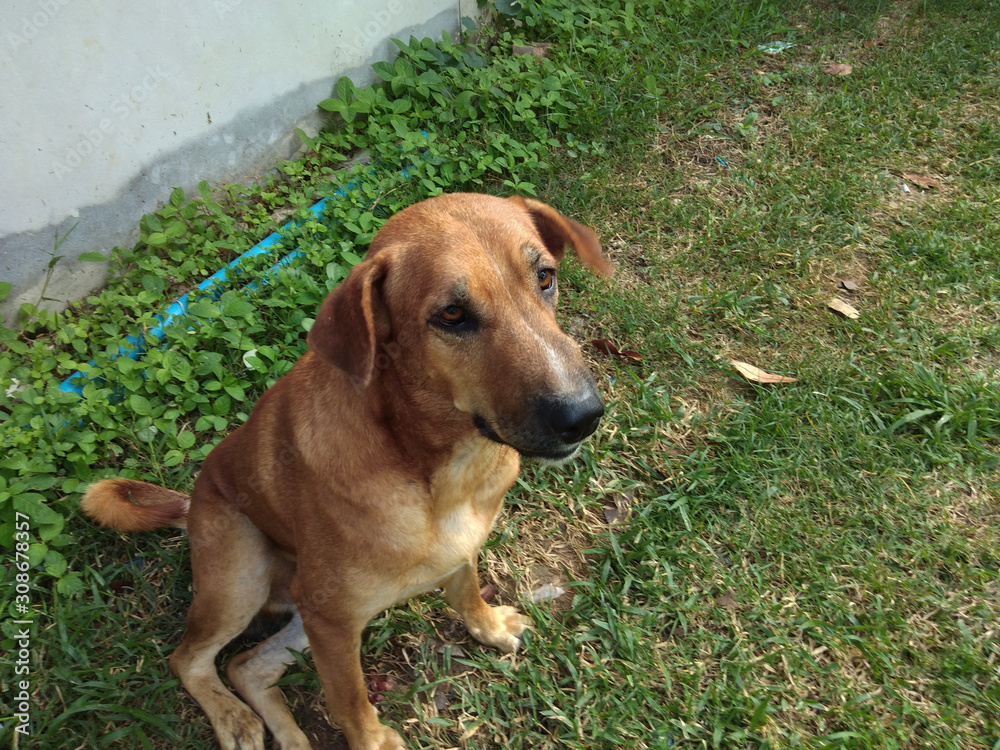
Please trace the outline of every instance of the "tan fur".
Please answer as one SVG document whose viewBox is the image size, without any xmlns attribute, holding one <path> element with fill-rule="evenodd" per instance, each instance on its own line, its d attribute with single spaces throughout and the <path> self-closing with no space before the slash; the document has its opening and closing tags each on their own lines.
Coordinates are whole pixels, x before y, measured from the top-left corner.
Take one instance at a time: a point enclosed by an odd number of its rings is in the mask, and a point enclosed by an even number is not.
<svg viewBox="0 0 1000 750">
<path fill-rule="evenodd" d="M 148 531 L 170 525 L 186 529 L 186 517 L 190 503 L 189 497 L 181 493 L 143 482 L 125 479 L 107 479 L 92 485 L 81 500 L 81 510 L 89 517 L 101 524 L 125 532 Z"/>
<path fill-rule="evenodd" d="M 171 668 L 209 716 L 222 748 L 263 750 L 265 724 L 282 750 L 309 748 L 274 683 L 292 660 L 288 649 L 311 649 L 331 713 L 354 750 L 398 750 L 405 747 L 397 732 L 381 724 L 368 700 L 359 655 L 360 634 L 371 617 L 397 602 L 439 586 L 477 640 L 507 652 L 515 651 L 530 621 L 511 607 L 489 607 L 479 595 L 477 557 L 519 468 L 519 453 L 555 462 L 569 459 L 597 425 L 603 406 L 576 344 L 559 330 L 553 314 L 557 292 L 548 275 L 571 244 L 586 263 L 609 271 L 594 233 L 538 201 L 460 194 L 429 199 L 395 215 L 375 237 L 366 258 L 321 305 L 309 336 L 310 351 L 260 399 L 249 418 L 210 453 L 195 484 L 187 517 L 195 592 L 185 638 L 171 657 Z M 105 480 L 94 485 L 83 500 L 84 511 L 103 523 L 126 531 L 179 522 L 183 495 L 129 480 Z M 238 700 L 220 681 L 215 665 L 216 654 L 262 609 L 291 609 L 294 618 L 282 631 L 228 663 L 229 681 L 247 703 Z M 452 324 L 458 307 L 467 313 L 460 328 Z"/>
</svg>

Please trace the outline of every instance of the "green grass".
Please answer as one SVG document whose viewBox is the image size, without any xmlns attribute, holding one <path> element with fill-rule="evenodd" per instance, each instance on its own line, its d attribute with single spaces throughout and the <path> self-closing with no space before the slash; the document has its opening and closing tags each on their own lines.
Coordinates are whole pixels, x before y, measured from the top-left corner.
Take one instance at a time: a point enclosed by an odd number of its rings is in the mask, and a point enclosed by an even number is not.
<svg viewBox="0 0 1000 750">
<path fill-rule="evenodd" d="M 565 276 L 561 321 L 583 342 L 604 336 L 643 355 L 641 363 L 614 362 L 586 348 L 607 399 L 607 418 L 579 460 L 559 470 L 527 465 L 483 558 L 481 577 L 530 613 L 538 626 L 522 654 L 506 658 L 476 646 L 435 596 L 414 600 L 379 617 L 366 632 L 365 671 L 399 680 L 379 706 L 414 748 L 651 748 L 692 747 L 999 748 L 1000 739 L 1000 484 L 996 475 L 1000 432 L 1000 17 L 987 2 L 748 4 L 691 0 L 648 10 L 616 2 L 560 15 L 527 2 L 529 39 L 557 41 L 556 60 L 576 71 L 580 108 L 543 164 L 521 170 L 543 199 L 596 230 L 619 273 L 600 281 L 571 262 Z M 212 747 L 205 717 L 166 672 L 165 657 L 179 640 L 190 595 L 185 540 L 166 533 L 121 538 L 71 519 L 69 563 L 82 574 L 83 593 L 65 595 L 43 585 L 34 595 L 47 614 L 33 640 L 39 677 L 33 718 L 39 747 Z M 163 466 L 140 422 L 97 469 L 119 466 L 187 488 L 196 466 Z M 295 712 L 311 733 L 336 747 L 337 735 L 324 724 L 319 686 L 308 658 L 284 680 Z M 274 302 L 265 325 L 294 359 L 303 313 Z M 741 381 L 729 359 L 743 360 L 799 381 L 766 388 Z M 546 582 L 571 592 L 553 602 L 531 603 L 529 593 Z M 837 294 L 861 311 L 858 321 L 840 318 L 825 306 Z M 937 189 L 902 191 L 904 172 L 937 179 Z M 775 57 L 755 50 L 772 39 L 791 39 L 797 46 Z M 316 290 L 303 280 L 292 283 L 300 306 L 316 305 Z M 849 77 L 823 73 L 832 61 L 852 64 Z M 858 282 L 858 292 L 836 289 L 844 278 Z M 624 509 L 612 524 L 604 512 L 610 504 Z M 404 186 L 392 197 L 403 203 L 413 197 Z"/>
</svg>

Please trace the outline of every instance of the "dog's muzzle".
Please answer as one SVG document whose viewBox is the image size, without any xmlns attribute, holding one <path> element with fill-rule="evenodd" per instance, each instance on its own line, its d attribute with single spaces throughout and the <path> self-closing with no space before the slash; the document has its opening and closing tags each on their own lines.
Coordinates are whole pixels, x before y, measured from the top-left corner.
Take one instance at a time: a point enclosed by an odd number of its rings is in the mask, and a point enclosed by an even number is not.
<svg viewBox="0 0 1000 750">
<path fill-rule="evenodd" d="M 473 420 L 482 435 L 491 440 L 510 446 L 526 457 L 538 458 L 547 461 L 560 462 L 573 457 L 584 440 L 596 431 L 604 412 L 604 406 L 596 387 L 591 383 L 589 387 L 569 397 L 562 395 L 541 395 L 531 398 L 522 415 L 511 415 L 497 418 L 493 424 L 479 415 L 474 415 Z"/>
</svg>

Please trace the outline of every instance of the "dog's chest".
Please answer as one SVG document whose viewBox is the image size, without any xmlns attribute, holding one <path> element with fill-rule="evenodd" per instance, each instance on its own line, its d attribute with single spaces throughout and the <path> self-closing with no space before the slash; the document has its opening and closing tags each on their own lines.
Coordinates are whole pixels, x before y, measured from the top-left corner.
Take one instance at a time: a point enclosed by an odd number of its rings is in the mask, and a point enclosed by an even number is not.
<svg viewBox="0 0 1000 750">
<path fill-rule="evenodd" d="M 467 560 L 477 552 L 488 536 L 507 490 L 513 482 L 517 472 L 517 459 L 483 460 L 479 455 L 459 457 L 444 468 L 432 484 L 433 522 L 441 556 L 446 559 L 458 558 Z"/>
<path fill-rule="evenodd" d="M 387 551 L 379 570 L 356 570 L 351 577 L 355 589 L 363 594 L 365 605 L 370 608 L 371 616 L 387 607 L 438 587 L 464 565 L 474 564 L 479 551 L 489 534 L 506 492 L 513 483 L 519 468 L 519 458 L 513 450 L 476 440 L 485 446 L 474 445 L 459 448 L 435 472 L 428 484 L 412 495 L 399 497 L 386 507 L 380 528 L 380 548 Z"/>
<path fill-rule="evenodd" d="M 411 544 L 415 542 L 422 548 L 418 564 L 412 568 L 398 601 L 438 586 L 461 566 L 473 560 L 489 535 L 505 494 L 515 479 L 519 466 L 519 460 L 514 452 L 488 444 L 485 450 L 478 447 L 468 451 L 457 451 L 453 459 L 441 467 L 432 479 L 429 512 L 420 523 L 415 523 L 410 529 L 420 528 L 420 532 L 409 537 Z"/>
<path fill-rule="evenodd" d="M 478 440 L 472 446 L 461 448 L 434 476 L 431 483 L 432 505 L 432 522 L 435 538 L 436 557 L 446 564 L 454 561 L 454 566 L 475 555 L 487 538 L 503 500 L 504 495 L 515 479 L 519 466 L 518 458 L 512 451 Z"/>
</svg>

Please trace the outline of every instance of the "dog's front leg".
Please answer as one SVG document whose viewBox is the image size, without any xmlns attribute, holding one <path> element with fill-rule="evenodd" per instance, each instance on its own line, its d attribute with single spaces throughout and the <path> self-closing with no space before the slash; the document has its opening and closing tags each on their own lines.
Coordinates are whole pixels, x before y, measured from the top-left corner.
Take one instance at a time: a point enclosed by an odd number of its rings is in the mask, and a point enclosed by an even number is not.
<svg viewBox="0 0 1000 750">
<path fill-rule="evenodd" d="M 376 709 L 370 704 L 360 661 L 360 646 L 362 630 L 367 623 L 333 617 L 306 609 L 302 614 L 304 628 L 307 635 L 315 664 L 324 690 L 329 712 L 347 738 L 351 750 L 405 750 L 406 746 L 397 732 L 379 721 Z"/>
<path fill-rule="evenodd" d="M 453 574 L 444 584 L 444 594 L 449 605 L 463 616 L 467 627 L 472 636 L 481 642 L 494 647 L 505 653 L 513 653 L 521 646 L 521 634 L 532 625 L 531 620 L 512 607 L 504 606 L 493 607 L 484 602 L 480 593 L 475 561 L 470 561 Z"/>
</svg>

